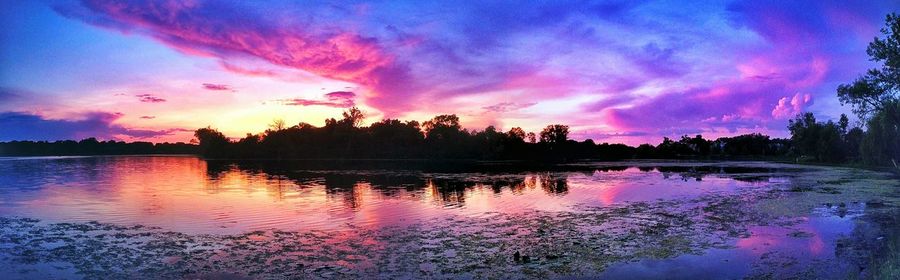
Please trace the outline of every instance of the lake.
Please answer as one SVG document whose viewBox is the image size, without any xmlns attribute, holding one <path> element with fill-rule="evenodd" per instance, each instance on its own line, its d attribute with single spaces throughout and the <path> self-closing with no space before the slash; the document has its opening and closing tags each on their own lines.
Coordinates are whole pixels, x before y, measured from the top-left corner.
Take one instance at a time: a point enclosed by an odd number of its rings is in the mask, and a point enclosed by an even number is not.
<svg viewBox="0 0 900 280">
<path fill-rule="evenodd" d="M 888 174 L 860 170 L 755 162 L 707 162 L 647 161 L 533 166 L 510 163 L 476 163 L 432 164 L 413 162 L 206 161 L 195 157 L 164 156 L 0 158 L 0 273 L 23 278 L 156 278 L 280 278 L 291 277 L 316 278 L 493 278 L 497 277 L 532 278 L 602 277 L 609 278 L 689 278 L 797 277 L 844 278 L 848 275 L 865 275 L 865 265 L 880 248 L 895 240 L 898 182 Z"/>
</svg>

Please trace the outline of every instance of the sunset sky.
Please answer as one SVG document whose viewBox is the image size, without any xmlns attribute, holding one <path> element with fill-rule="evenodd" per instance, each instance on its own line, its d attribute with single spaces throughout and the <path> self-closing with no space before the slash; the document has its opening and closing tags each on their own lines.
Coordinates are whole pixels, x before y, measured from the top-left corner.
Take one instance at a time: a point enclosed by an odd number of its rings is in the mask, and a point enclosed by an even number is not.
<svg viewBox="0 0 900 280">
<path fill-rule="evenodd" d="M 382 2 L 294 1 L 197 1 L 4 1 L 0 21 L 0 141 L 97 138 L 133 141 L 189 141 L 195 128 L 211 126 L 233 137 L 260 132 L 274 119 L 319 125 L 354 104 L 367 113 L 367 124 L 385 118 L 426 120 L 437 114 L 458 114 L 465 128 L 480 130 L 491 124 L 505 131 L 515 126 L 536 132 L 549 123 L 570 124 L 573 139 L 599 142 L 658 143 L 661 138 L 700 133 L 710 138 L 754 132 L 785 138 L 788 118 L 807 110 L 826 120 L 850 111 L 836 100 L 835 88 L 874 66 L 864 53 L 867 43 L 877 36 L 888 12 L 900 12 L 900 1 L 687 1 L 675 5 L 670 1 L 386 1 Z"/>
</svg>

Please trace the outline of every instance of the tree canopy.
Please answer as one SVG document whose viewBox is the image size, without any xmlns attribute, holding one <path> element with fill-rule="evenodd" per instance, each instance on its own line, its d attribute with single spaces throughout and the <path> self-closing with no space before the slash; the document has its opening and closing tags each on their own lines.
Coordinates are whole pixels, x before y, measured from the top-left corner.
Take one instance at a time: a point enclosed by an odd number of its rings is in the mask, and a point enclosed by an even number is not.
<svg viewBox="0 0 900 280">
<path fill-rule="evenodd" d="M 869 69 L 866 73 L 849 84 L 841 84 L 837 90 L 839 98 L 842 104 L 849 104 L 861 120 L 867 121 L 879 112 L 884 112 L 888 107 L 897 106 L 898 98 L 900 98 L 900 16 L 892 13 L 886 16 L 886 26 L 880 29 L 884 37 L 882 38 L 876 37 L 866 48 L 871 61 L 878 63 L 881 67 Z M 896 122 L 900 120 L 900 116 L 889 114 L 884 116 Z"/>
<path fill-rule="evenodd" d="M 866 124 L 866 132 L 854 131 L 852 135 L 847 134 L 851 144 L 858 145 L 862 161 L 869 164 L 897 164 L 896 160 L 900 157 L 900 16 L 893 13 L 886 16 L 886 26 L 881 29 L 882 37 L 876 37 L 869 43 L 867 50 L 870 60 L 879 64 L 877 68 L 869 69 L 866 73 L 849 84 L 843 84 L 838 87 L 837 92 L 839 98 L 842 103 L 851 105 L 855 114 Z M 846 126 L 842 120 L 840 126 L 845 130 Z"/>
</svg>

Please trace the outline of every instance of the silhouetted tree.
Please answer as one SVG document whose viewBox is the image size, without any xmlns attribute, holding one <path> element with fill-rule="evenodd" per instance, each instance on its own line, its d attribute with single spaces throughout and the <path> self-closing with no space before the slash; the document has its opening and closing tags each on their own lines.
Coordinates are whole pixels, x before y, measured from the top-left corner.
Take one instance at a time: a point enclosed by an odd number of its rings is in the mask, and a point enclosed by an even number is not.
<svg viewBox="0 0 900 280">
<path fill-rule="evenodd" d="M 492 159 L 499 158 L 505 151 L 507 142 L 507 135 L 503 133 L 498 132 L 494 126 L 488 126 L 485 130 L 478 132 L 473 135 L 476 142 L 476 147 L 480 147 L 476 157 L 484 159 Z"/>
<path fill-rule="evenodd" d="M 896 103 L 900 97 L 900 16 L 893 13 L 886 16 L 886 26 L 880 29 L 885 38 L 875 38 L 866 49 L 871 61 L 881 64 L 880 68 L 869 69 L 865 74 L 849 84 L 841 84 L 837 90 L 840 101 L 844 104 L 852 105 L 854 112 L 863 120 L 868 120 Z M 882 116 L 897 124 L 900 116 L 893 114 L 886 114 Z"/>
<path fill-rule="evenodd" d="M 659 145 L 657 145 L 655 155 L 665 158 L 674 158 L 688 156 L 693 155 L 693 151 L 688 145 L 688 144 L 682 141 L 676 142 L 665 136 L 663 140 Z M 684 136 L 683 139 L 688 137 Z"/>
<path fill-rule="evenodd" d="M 285 121 L 282 119 L 274 119 L 270 125 L 269 123 L 269 129 L 274 131 L 278 131 L 286 129 L 285 128 Z"/>
<path fill-rule="evenodd" d="M 576 141 L 568 139 L 568 126 L 557 124 L 548 126 L 540 132 L 541 142 L 535 143 L 536 135 L 515 127 L 504 133 L 492 126 L 480 131 L 470 131 L 462 128 L 457 115 L 439 115 L 421 124 L 415 121 L 402 122 L 394 119 L 385 119 L 365 127 L 360 125 L 364 114 L 355 107 L 343 113 L 343 119 L 328 118 L 322 128 L 303 123 L 290 127 L 275 125 L 261 134 L 249 134 L 233 143 L 219 132 L 211 128 L 199 129 L 196 133 L 202 156 L 221 158 L 270 158 L 275 159 L 298 158 L 401 158 L 468 159 L 570 160 L 585 159 L 616 160 L 635 158 L 669 158 L 727 156 L 775 156 L 784 155 L 790 146 L 790 142 L 757 134 L 751 134 L 709 141 L 698 135 L 692 137 L 684 136 L 678 141 L 666 138 L 657 146 L 645 144 L 635 148 L 622 144 L 596 143 L 592 140 Z"/>
<path fill-rule="evenodd" d="M 900 114 L 900 101 L 887 103 L 867 121 L 867 130 L 864 135 L 860 145 L 860 155 L 865 163 L 877 165 L 893 165 L 900 164 L 896 159 L 900 159 L 900 124 L 891 117 Z"/>
<path fill-rule="evenodd" d="M 790 121 L 789 125 L 795 150 L 798 155 L 807 156 L 819 161 L 836 162 L 845 160 L 846 155 L 845 144 L 844 139 L 847 139 L 841 131 L 846 131 L 842 126 L 831 121 L 825 122 L 817 122 L 812 113 L 805 113 L 799 115 Z"/>
<path fill-rule="evenodd" d="M 656 157 L 655 152 L 655 147 L 649 143 L 645 143 L 640 145 L 636 148 L 635 155 L 638 158 L 646 159 L 648 158 L 652 158 Z"/>
<path fill-rule="evenodd" d="M 814 157 L 818 154 L 816 150 L 820 126 L 818 125 L 814 116 L 812 113 L 805 113 L 795 117 L 795 119 L 790 120 L 788 128 L 790 130 L 795 151 L 800 155 L 805 155 Z"/>
<path fill-rule="evenodd" d="M 359 127 L 365 118 L 364 113 L 355 106 L 342 113 L 343 121 L 347 122 L 353 127 Z"/>
<path fill-rule="evenodd" d="M 423 125 L 426 134 L 427 134 L 436 129 L 460 130 L 459 118 L 454 114 L 452 115 L 440 115 L 436 116 L 430 120 L 425 122 Z"/>
<path fill-rule="evenodd" d="M 860 145 L 860 154 L 864 163 L 885 165 L 890 163 L 897 164 L 895 160 L 900 159 L 900 116 L 900 62 L 900 16 L 892 13 L 886 16 L 886 26 L 881 29 L 882 38 L 876 38 L 867 46 L 867 53 L 872 61 L 879 64 L 878 68 L 869 69 L 865 74 L 849 84 L 843 84 L 838 87 L 837 94 L 842 104 L 848 104 L 852 106 L 854 112 L 867 126 L 867 130 L 863 135 Z"/>
<path fill-rule="evenodd" d="M 706 140 L 699 134 L 692 138 L 687 136 L 688 135 L 683 136 L 680 142 L 693 152 L 693 154 L 699 156 L 708 156 L 711 151 L 711 142 Z"/>
<path fill-rule="evenodd" d="M 510 130 L 507 134 L 510 139 L 515 140 L 519 140 L 523 142 L 524 142 L 526 137 L 526 133 L 522 128 L 518 127 L 514 127 L 510 129 Z"/>
<path fill-rule="evenodd" d="M 535 133 L 531 132 L 528 132 L 526 137 L 529 144 L 530 143 L 536 143 L 537 139 Z"/>
<path fill-rule="evenodd" d="M 229 144 L 229 140 L 220 132 L 210 127 L 205 128 L 201 128 L 195 131 L 194 136 L 199 140 L 199 153 L 208 157 L 220 157 L 225 155 L 226 146 Z"/>
<path fill-rule="evenodd" d="M 844 141 L 845 145 L 844 147 L 845 153 L 847 158 L 853 160 L 860 160 L 861 145 L 865 136 L 865 132 L 859 127 L 854 127 L 849 130 L 844 136 Z"/>
<path fill-rule="evenodd" d="M 182 142 L 174 143 L 160 143 L 140 142 L 142 141 L 128 143 L 120 141 L 99 141 L 95 138 L 89 138 L 79 141 L 67 140 L 50 142 L 46 141 L 20 141 L 0 142 L 0 156 L 64 156 L 87 155 L 130 155 L 153 154 L 198 154 L 198 146 Z"/>
<path fill-rule="evenodd" d="M 395 119 L 386 119 L 372 124 L 369 129 L 374 152 L 372 157 L 391 158 L 413 158 L 421 156 L 421 147 L 424 140 L 424 136 L 421 131 L 418 122 L 414 121 L 402 122 Z"/>
<path fill-rule="evenodd" d="M 568 138 L 569 131 L 569 127 L 565 125 L 555 124 L 546 126 L 540 133 L 540 141 L 542 142 L 554 144 L 564 143 Z"/>
<path fill-rule="evenodd" d="M 463 130 L 459 123 L 459 118 L 455 115 L 439 115 L 430 120 L 423 123 L 426 137 L 425 142 L 429 152 L 433 157 L 444 158 L 467 158 L 472 156 L 468 151 L 468 132 Z"/>
</svg>

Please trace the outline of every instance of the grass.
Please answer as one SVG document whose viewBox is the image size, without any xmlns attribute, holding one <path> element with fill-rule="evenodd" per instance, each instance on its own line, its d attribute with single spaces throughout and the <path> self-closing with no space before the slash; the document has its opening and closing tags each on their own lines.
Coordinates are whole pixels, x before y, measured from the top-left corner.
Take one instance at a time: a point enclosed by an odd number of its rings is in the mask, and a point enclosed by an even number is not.
<svg viewBox="0 0 900 280">
<path fill-rule="evenodd" d="M 900 236 L 894 234 L 885 238 L 888 238 L 888 243 L 883 250 L 872 259 L 871 273 L 867 274 L 867 279 L 900 279 Z"/>
<path fill-rule="evenodd" d="M 894 248 L 885 260 L 876 263 L 875 267 L 873 268 L 873 272 L 870 279 L 900 279 L 900 250 Z"/>
</svg>

